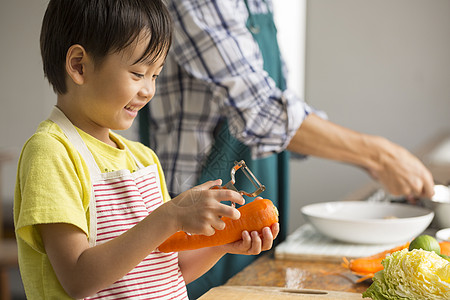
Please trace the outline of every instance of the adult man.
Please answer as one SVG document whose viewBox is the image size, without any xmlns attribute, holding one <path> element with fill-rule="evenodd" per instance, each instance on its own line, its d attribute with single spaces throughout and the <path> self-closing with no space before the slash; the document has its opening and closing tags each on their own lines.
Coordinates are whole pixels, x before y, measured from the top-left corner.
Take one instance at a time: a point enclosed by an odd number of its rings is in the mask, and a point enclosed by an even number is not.
<svg viewBox="0 0 450 300">
<path fill-rule="evenodd" d="M 286 150 L 303 155 L 312 155 L 353 164 L 365 169 L 392 193 L 421 196 L 431 196 L 433 184 L 432 176 L 419 160 L 403 148 L 380 137 L 365 135 L 329 122 L 317 111 L 302 101 L 286 88 L 283 65 L 276 40 L 276 29 L 273 22 L 271 0 L 219 1 L 172 0 L 167 2 L 174 21 L 175 29 L 172 49 L 168 56 L 164 69 L 157 81 L 159 91 L 150 105 L 149 121 L 141 120 L 141 136 L 147 139 L 160 158 L 167 178 L 169 191 L 175 195 L 198 183 L 217 178 L 227 181 L 234 161 L 243 159 L 261 182 L 268 187 L 263 196 L 274 201 L 280 211 L 280 241 L 286 232 L 288 203 L 288 166 L 289 154 Z M 201 279 L 206 286 L 223 283 L 226 278 L 241 269 L 247 262 L 237 262 L 240 258 L 224 258 L 222 271 L 218 265 Z M 243 190 L 252 190 L 252 186 L 242 178 Z"/>
</svg>

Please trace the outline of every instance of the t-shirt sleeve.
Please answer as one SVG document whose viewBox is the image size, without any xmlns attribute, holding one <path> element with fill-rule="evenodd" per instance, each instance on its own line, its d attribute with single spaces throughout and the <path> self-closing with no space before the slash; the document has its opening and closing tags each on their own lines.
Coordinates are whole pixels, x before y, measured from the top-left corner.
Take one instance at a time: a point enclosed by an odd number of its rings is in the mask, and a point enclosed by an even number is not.
<svg viewBox="0 0 450 300">
<path fill-rule="evenodd" d="M 43 244 L 36 228 L 37 224 L 60 223 L 71 224 L 79 228 L 88 235 L 88 208 L 91 190 L 89 189 L 90 183 L 89 173 L 84 162 L 80 157 L 77 151 L 59 137 L 48 134 L 38 134 L 29 139 L 23 149 L 19 162 L 15 198 L 15 223 L 17 236 L 23 240 L 37 251 L 44 252 Z"/>
</svg>

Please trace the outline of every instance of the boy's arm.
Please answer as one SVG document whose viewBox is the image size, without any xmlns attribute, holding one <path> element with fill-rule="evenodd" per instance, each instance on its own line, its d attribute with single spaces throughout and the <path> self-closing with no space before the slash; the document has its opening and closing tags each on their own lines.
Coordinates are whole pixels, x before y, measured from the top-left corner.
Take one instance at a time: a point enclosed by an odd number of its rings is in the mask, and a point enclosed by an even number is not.
<svg viewBox="0 0 450 300">
<path fill-rule="evenodd" d="M 167 217 L 167 212 L 161 207 L 135 226 L 123 234 L 103 244 L 90 247 L 85 233 L 74 225 L 59 223 L 38 225 L 38 230 L 41 235 L 47 255 L 58 278 L 65 291 L 73 298 L 83 298 L 93 294 L 110 285 L 124 276 L 139 263 L 154 249 L 176 230 L 175 223 Z"/>
<path fill-rule="evenodd" d="M 267 227 L 263 228 L 262 236 L 259 236 L 258 232 L 254 231 L 250 233 L 245 230 L 242 234 L 242 240 L 232 243 L 226 245 L 179 252 L 179 265 L 185 281 L 188 284 L 201 276 L 214 266 L 221 257 L 227 253 L 251 255 L 256 255 L 264 251 L 271 249 L 274 240 L 278 234 L 279 230 L 279 223 L 274 223 L 271 228 Z"/>
<path fill-rule="evenodd" d="M 225 216 L 235 219 L 239 218 L 239 211 L 233 207 L 219 203 L 223 201 L 231 201 L 243 205 L 243 198 L 239 193 L 228 190 L 209 190 L 212 186 L 221 184 L 220 180 L 208 182 L 182 194 L 157 208 L 143 220 L 130 229 L 119 236 L 105 243 L 90 247 L 85 233 L 74 225 L 60 223 L 36 225 L 40 234 L 47 254 L 54 270 L 64 290 L 73 298 L 83 298 L 93 294 L 109 286 L 124 276 L 146 257 L 153 250 L 175 232 L 181 230 L 201 234 L 213 234 L 215 229 L 223 229 L 224 225 L 219 216 Z"/>
</svg>

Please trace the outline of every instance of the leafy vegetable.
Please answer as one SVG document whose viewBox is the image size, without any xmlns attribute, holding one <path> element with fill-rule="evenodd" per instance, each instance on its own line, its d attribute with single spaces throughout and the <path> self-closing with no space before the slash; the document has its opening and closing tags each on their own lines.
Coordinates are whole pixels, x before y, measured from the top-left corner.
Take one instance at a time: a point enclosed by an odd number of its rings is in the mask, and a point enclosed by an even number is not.
<svg viewBox="0 0 450 300">
<path fill-rule="evenodd" d="M 405 249 L 395 252 L 391 255 L 386 257 L 382 262 L 384 270 L 377 272 L 374 277 L 371 286 L 363 293 L 363 297 L 366 297 L 379 300 L 389 300 L 398 299 L 402 300 L 413 299 L 422 299 L 439 300 L 450 299 L 450 262 L 442 258 L 434 252 L 417 249 L 410 251 Z"/>
</svg>

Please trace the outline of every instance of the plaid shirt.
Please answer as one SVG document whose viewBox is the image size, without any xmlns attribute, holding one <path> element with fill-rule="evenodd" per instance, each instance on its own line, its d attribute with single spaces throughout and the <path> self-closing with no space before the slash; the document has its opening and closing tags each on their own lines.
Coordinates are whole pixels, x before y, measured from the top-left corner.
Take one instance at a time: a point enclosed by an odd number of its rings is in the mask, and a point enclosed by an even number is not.
<svg viewBox="0 0 450 300">
<path fill-rule="evenodd" d="M 277 88 L 274 82 L 263 69 L 263 62 L 259 47 L 246 27 L 248 12 L 243 0 L 167 0 L 167 5 L 172 15 L 175 28 L 173 42 L 163 70 L 157 80 L 157 92 L 150 104 L 150 147 L 154 149 L 161 161 L 166 176 L 169 191 L 174 195 L 190 188 L 196 184 L 204 161 L 211 148 L 214 138 L 214 131 L 220 122 L 226 118 L 231 133 L 239 140 L 249 147 L 254 158 L 261 158 L 285 149 L 307 115 L 314 110 L 289 90 L 282 91 Z M 271 1 L 248 0 L 249 7 L 253 14 L 266 12 L 272 5 Z"/>
</svg>

